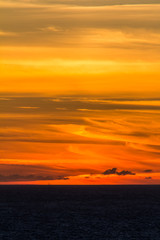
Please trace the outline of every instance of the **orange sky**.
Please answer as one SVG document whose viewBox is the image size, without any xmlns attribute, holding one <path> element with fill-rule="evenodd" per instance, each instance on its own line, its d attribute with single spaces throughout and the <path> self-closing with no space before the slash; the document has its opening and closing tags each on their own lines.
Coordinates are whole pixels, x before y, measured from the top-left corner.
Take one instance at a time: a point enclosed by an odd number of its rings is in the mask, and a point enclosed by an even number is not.
<svg viewBox="0 0 160 240">
<path fill-rule="evenodd" d="M 119 6 L 116 0 L 111 1 L 105 0 L 79 1 L 36 0 L 32 1 L 18 0 L 0 1 L 0 143 L 0 184 L 7 184 L 144 184 L 160 184 L 160 99 L 159 95 L 160 89 L 160 1 L 136 1 L 123 1 Z"/>
</svg>

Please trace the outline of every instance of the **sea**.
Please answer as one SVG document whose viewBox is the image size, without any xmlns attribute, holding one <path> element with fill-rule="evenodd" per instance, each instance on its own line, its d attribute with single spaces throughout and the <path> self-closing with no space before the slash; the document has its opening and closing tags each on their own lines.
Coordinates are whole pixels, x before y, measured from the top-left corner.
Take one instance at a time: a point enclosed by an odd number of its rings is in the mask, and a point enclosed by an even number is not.
<svg viewBox="0 0 160 240">
<path fill-rule="evenodd" d="M 160 185 L 152 185 L 138 186 L 134 185 L 102 186 L 57 186 L 49 185 L 45 186 L 13 185 L 0 185 L 0 240 L 113 240 L 160 240 Z"/>
</svg>

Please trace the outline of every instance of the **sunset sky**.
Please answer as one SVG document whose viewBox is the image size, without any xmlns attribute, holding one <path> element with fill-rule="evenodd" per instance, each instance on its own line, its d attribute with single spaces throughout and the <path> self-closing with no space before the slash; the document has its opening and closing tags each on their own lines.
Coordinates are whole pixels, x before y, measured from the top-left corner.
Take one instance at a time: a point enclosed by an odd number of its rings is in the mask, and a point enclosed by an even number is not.
<svg viewBox="0 0 160 240">
<path fill-rule="evenodd" d="M 0 184 L 160 184 L 160 0 L 72 0 L 0 0 Z"/>
</svg>

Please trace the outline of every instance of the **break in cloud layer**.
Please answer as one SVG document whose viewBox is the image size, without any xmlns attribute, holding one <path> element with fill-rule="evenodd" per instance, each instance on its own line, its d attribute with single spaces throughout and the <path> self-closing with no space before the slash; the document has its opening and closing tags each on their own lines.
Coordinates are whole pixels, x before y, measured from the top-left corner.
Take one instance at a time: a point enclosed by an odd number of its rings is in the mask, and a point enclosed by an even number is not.
<svg viewBox="0 0 160 240">
<path fill-rule="evenodd" d="M 154 98 L 150 99 L 146 98 L 120 98 L 98 97 L 84 97 L 79 96 L 73 97 L 16 97 L 3 95 L 0 99 L 0 138 L 1 146 L 0 153 L 1 157 L 0 164 L 0 181 L 3 182 L 36 182 L 40 183 L 47 182 L 70 184 L 76 183 L 81 184 L 85 183 L 102 184 L 149 183 L 146 180 L 150 179 L 150 183 L 159 183 L 160 175 L 159 157 L 160 155 L 160 98 Z"/>
</svg>

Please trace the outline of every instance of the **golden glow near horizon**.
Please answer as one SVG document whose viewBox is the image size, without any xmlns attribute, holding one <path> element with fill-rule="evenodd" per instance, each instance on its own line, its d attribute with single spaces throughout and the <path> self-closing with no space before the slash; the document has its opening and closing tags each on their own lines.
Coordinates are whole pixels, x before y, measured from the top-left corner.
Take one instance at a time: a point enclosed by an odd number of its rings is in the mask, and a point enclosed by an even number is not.
<svg viewBox="0 0 160 240">
<path fill-rule="evenodd" d="M 50 0 L 10 0 L 0 1 L 0 147 L 0 183 L 5 184 L 99 184 L 160 184 L 160 95 L 160 0 L 147 1 L 127 0 L 122 1 L 96 0 L 91 1 L 77 0 Z"/>
</svg>

